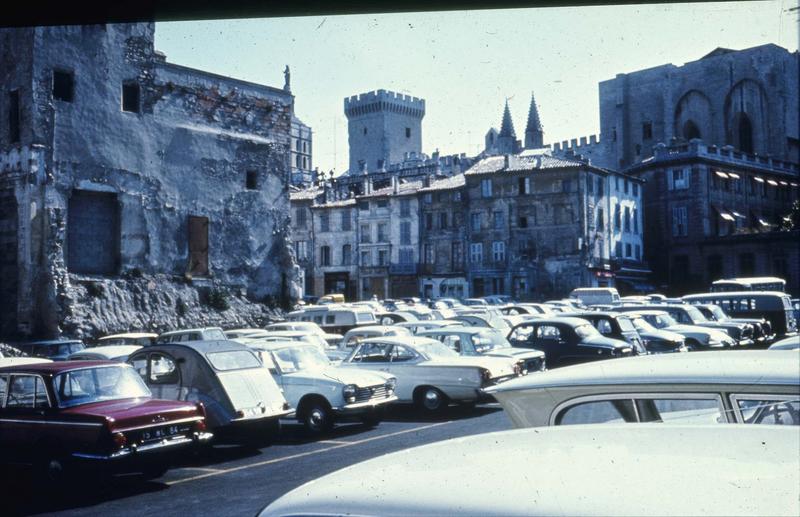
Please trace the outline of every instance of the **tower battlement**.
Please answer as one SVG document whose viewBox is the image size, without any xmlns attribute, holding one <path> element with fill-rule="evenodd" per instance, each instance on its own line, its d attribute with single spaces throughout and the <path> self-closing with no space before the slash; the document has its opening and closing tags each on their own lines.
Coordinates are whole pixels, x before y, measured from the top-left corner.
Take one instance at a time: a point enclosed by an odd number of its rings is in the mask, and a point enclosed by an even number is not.
<svg viewBox="0 0 800 517">
<path fill-rule="evenodd" d="M 425 100 L 423 99 L 382 89 L 374 91 L 363 93 L 359 95 L 354 95 L 344 99 L 344 109 L 345 113 L 348 118 L 384 111 L 388 111 L 396 113 L 419 118 L 423 118 L 425 114 Z"/>
</svg>

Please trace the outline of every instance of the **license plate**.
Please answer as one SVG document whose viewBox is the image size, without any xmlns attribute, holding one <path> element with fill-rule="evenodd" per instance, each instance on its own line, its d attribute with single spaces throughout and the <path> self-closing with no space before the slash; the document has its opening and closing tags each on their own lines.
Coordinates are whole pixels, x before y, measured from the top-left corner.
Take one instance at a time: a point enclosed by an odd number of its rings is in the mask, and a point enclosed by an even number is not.
<svg viewBox="0 0 800 517">
<path fill-rule="evenodd" d="M 155 440 L 164 438 L 179 434 L 180 430 L 178 425 L 171 425 L 167 426 L 146 430 L 142 432 L 142 440 L 145 441 Z"/>
</svg>

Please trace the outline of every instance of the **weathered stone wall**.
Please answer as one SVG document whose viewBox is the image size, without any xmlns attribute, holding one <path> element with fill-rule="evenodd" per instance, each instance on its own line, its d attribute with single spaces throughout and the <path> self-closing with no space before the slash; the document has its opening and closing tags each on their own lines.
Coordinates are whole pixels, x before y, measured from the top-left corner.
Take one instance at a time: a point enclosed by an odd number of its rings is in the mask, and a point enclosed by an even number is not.
<svg viewBox="0 0 800 517">
<path fill-rule="evenodd" d="M 245 292 L 212 285 L 197 286 L 165 275 L 138 278 L 134 277 L 107 279 L 86 278 L 70 275 L 70 284 L 65 293 L 67 310 L 63 318 L 62 331 L 71 337 L 93 340 L 108 334 L 132 331 L 148 331 L 157 333 L 185 328 L 216 326 L 226 329 L 260 327 L 283 318 L 284 313 L 279 309 L 273 309 L 264 304 L 254 303 L 247 299 Z"/>
<path fill-rule="evenodd" d="M 3 29 L 0 37 L 13 41 L 32 41 L 27 52 L 12 56 L 5 54 L 0 70 L 22 75 L 30 68 L 31 81 L 23 98 L 30 117 L 24 118 L 22 145 L 39 144 L 44 150 L 44 170 L 25 203 L 31 207 L 30 221 L 36 221 L 26 233 L 33 246 L 29 260 L 33 279 L 29 295 L 36 299 L 38 320 L 32 332 L 44 335 L 60 334 L 65 317 L 74 313 L 77 298 L 67 295 L 71 288 L 68 258 L 82 240 L 69 237 L 70 200 L 75 192 L 97 192 L 114 197 L 117 243 L 77 250 L 90 254 L 112 246 L 116 270 L 112 276 L 134 271 L 151 278 L 161 274 L 184 276 L 189 270 L 189 216 L 208 218 L 208 280 L 229 288 L 244 289 L 252 300 L 274 300 L 297 295 L 297 281 L 289 236 L 288 163 L 293 97 L 285 91 L 166 63 L 153 47 L 153 24 L 113 24 L 84 27 L 44 27 L 26 31 Z M 74 82 L 71 102 L 53 98 L 53 70 L 70 72 Z M 122 111 L 122 86 L 132 83 L 140 87 L 138 110 Z"/>
</svg>

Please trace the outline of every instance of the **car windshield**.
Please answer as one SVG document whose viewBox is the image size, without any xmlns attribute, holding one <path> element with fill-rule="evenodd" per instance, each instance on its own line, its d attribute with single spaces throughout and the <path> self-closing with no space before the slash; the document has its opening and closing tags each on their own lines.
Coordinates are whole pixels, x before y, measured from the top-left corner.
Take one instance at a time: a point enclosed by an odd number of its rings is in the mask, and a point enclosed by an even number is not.
<svg viewBox="0 0 800 517">
<path fill-rule="evenodd" d="M 273 354 L 275 361 L 283 373 L 292 373 L 305 370 L 318 370 L 326 368 L 330 366 L 330 362 L 326 356 L 322 353 L 318 347 L 311 345 L 305 346 L 297 346 L 282 348 L 274 351 Z"/>
<path fill-rule="evenodd" d="M 510 347 L 511 345 L 506 339 L 501 332 L 495 329 L 484 329 L 472 335 L 472 342 L 477 353 L 485 353 L 494 349 Z"/>
<path fill-rule="evenodd" d="M 415 344 L 415 348 L 420 352 L 432 358 L 447 358 L 460 356 L 459 354 L 442 343 L 433 340 L 429 341 L 419 342 Z"/>
<path fill-rule="evenodd" d="M 645 320 L 655 327 L 655 328 L 660 329 L 676 325 L 678 325 L 678 322 L 668 314 L 656 314 L 652 315 L 644 315 Z"/>
<path fill-rule="evenodd" d="M 696 307 L 690 306 L 685 307 L 686 314 L 689 318 L 693 324 L 708 322 L 708 320 Z"/>
<path fill-rule="evenodd" d="M 82 343 L 76 342 L 78 343 L 71 343 L 59 344 L 57 347 L 57 352 L 51 355 L 67 355 L 78 352 L 86 348 Z"/>
<path fill-rule="evenodd" d="M 141 378 L 131 367 L 121 365 L 79 369 L 66 372 L 57 375 L 54 380 L 54 385 L 59 403 L 59 407 L 63 408 L 103 401 L 144 397 L 150 397 L 151 393 Z"/>
<path fill-rule="evenodd" d="M 206 357 L 214 368 L 221 371 L 225 371 L 260 367 L 261 363 L 256 356 L 250 350 L 232 350 L 230 351 L 207 353 Z"/>
<path fill-rule="evenodd" d="M 729 321 L 730 319 L 724 311 L 719 306 L 715 305 L 707 305 L 707 309 L 713 316 L 714 320 L 722 322 Z"/>
<path fill-rule="evenodd" d="M 203 338 L 206 340 L 225 340 L 227 339 L 224 333 L 221 329 L 208 329 L 203 332 Z"/>
<path fill-rule="evenodd" d="M 625 317 L 618 317 L 617 321 L 620 327 L 623 332 L 633 331 L 636 329 L 635 328 L 629 318 Z"/>
<path fill-rule="evenodd" d="M 654 331 L 657 329 L 651 325 L 647 320 L 642 317 L 637 317 L 632 319 L 633 324 L 635 328 L 639 331 L 648 332 Z"/>
<path fill-rule="evenodd" d="M 581 339 L 595 336 L 599 336 L 601 335 L 597 329 L 591 324 L 587 322 L 587 324 L 574 327 L 575 332 Z"/>
<path fill-rule="evenodd" d="M 327 347 L 327 343 L 325 339 L 318 335 L 313 333 L 309 333 L 302 336 L 301 340 L 318 346 L 321 350 L 325 350 Z"/>
</svg>

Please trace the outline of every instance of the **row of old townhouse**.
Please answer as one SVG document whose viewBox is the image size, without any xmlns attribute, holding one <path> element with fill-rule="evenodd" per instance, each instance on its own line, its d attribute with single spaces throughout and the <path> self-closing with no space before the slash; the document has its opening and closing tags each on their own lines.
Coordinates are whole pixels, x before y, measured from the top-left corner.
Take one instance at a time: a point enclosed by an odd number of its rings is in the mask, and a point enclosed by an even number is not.
<svg viewBox="0 0 800 517">
<path fill-rule="evenodd" d="M 292 193 L 296 258 L 304 268 L 306 292 L 317 296 L 340 291 L 349 299 L 392 298 L 421 295 L 427 297 L 510 294 L 519 299 L 543 298 L 583 285 L 611 285 L 612 271 L 624 270 L 632 289 L 646 282 L 647 266 L 642 261 L 642 179 L 588 165 L 584 160 L 553 157 L 547 150 L 511 155 L 486 157 L 461 174 L 442 177 L 429 176 L 405 180 L 392 175 L 388 187 L 364 175 L 362 194 L 352 195 L 349 188 L 329 182 L 322 187 Z"/>
</svg>

